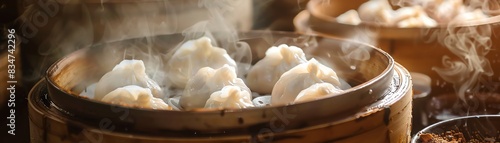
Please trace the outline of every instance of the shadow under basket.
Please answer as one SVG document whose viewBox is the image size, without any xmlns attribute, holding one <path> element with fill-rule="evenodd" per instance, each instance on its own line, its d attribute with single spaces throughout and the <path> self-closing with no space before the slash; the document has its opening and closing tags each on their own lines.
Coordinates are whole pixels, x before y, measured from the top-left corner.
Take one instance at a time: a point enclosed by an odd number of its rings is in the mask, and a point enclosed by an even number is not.
<svg viewBox="0 0 500 143">
<path fill-rule="evenodd" d="M 427 122 L 432 124 L 437 122 L 459 117 L 477 115 L 489 115 L 496 114 L 500 113 L 500 94 L 497 92 L 482 92 L 474 94 L 464 102 L 454 93 L 437 95 L 426 99 L 426 102 L 422 105 L 424 116 L 421 118 L 426 118 Z"/>
</svg>

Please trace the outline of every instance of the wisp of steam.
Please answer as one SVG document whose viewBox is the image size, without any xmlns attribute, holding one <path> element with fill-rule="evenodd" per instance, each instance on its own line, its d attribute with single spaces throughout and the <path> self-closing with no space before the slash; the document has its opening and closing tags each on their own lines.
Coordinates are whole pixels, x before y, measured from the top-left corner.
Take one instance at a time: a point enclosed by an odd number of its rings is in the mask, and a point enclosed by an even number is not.
<svg viewBox="0 0 500 143">
<path fill-rule="evenodd" d="M 104 0 L 70 1 L 64 0 L 49 0 L 47 1 L 23 1 L 23 13 L 19 18 L 20 28 L 19 32 L 24 43 L 31 48 L 38 49 L 38 51 L 29 51 L 28 60 L 23 61 L 26 67 L 30 68 L 23 80 L 34 82 L 43 76 L 48 66 L 58 59 L 79 49 L 91 46 L 97 44 L 142 37 L 144 39 L 131 47 L 145 49 L 155 40 L 154 36 L 176 33 L 180 32 L 193 22 L 202 19 L 209 19 L 201 8 L 197 8 L 198 0 L 168 1 L 169 0 L 156 1 L 158 0 L 136 1 Z M 234 12 L 230 15 L 225 17 L 230 19 L 232 23 L 237 23 L 238 28 L 250 28 L 247 24 L 252 22 L 246 20 L 249 16 L 248 0 L 243 1 L 209 2 L 208 1 L 200 2 L 200 7 L 204 5 L 210 4 L 212 11 L 219 11 L 226 12 L 236 4 L 240 11 L 237 17 Z M 154 66 L 147 66 L 147 71 L 157 71 L 148 69 L 150 68 L 156 69 L 160 65 L 154 64 Z M 144 54 L 154 53 L 155 51 L 147 49 Z M 43 3 L 50 6 L 48 9 L 42 5 L 38 4 Z M 131 56 L 131 51 L 123 54 Z M 213 16 L 213 19 L 223 17 L 221 16 Z M 149 73 L 158 76 L 162 75 L 157 73 Z M 241 55 L 234 55 L 234 57 L 245 57 Z M 231 7 L 223 4 L 232 3 Z M 46 17 L 40 18 L 44 13 Z M 228 24 L 219 26 L 227 26 Z M 144 63 L 148 65 L 152 64 Z"/>
<path fill-rule="evenodd" d="M 490 24 L 470 25 L 464 25 L 464 21 L 459 18 L 455 18 L 448 23 L 446 28 L 441 29 L 429 32 L 431 38 L 436 40 L 454 54 L 455 59 L 447 55 L 443 56 L 443 67 L 434 67 L 433 70 L 437 72 L 445 81 L 452 83 L 458 97 L 464 102 L 473 97 L 473 95 L 479 92 L 481 86 L 488 85 L 490 77 L 494 74 L 489 61 L 485 56 L 492 50 L 491 35 L 492 37 L 492 29 Z M 467 4 L 471 10 L 479 8 L 486 12 L 490 11 L 490 5 L 495 3 L 488 3 L 495 1 L 472 0 Z M 476 21 L 484 20 L 483 18 Z"/>
<path fill-rule="evenodd" d="M 205 21 L 201 21 L 186 29 L 181 32 L 184 37 L 184 41 L 176 47 L 168 54 L 166 59 L 185 42 L 203 37 L 207 37 L 211 39 L 212 45 L 218 47 L 225 49 L 230 56 L 232 58 L 237 62 L 238 66 L 238 76 L 242 77 L 249 70 L 252 59 L 252 56 L 250 47 L 246 42 L 241 42 L 236 29 L 225 17 L 229 14 L 236 11 L 234 8 L 236 3 L 230 0 L 220 0 L 216 1 L 208 0 L 200 0 L 197 5 L 201 8 L 205 8 L 208 12 L 208 16 Z M 194 73 L 197 71 L 190 71 Z M 196 64 L 195 62 L 190 64 Z"/>
<path fill-rule="evenodd" d="M 490 59 L 485 57 L 493 50 L 492 43 L 493 30 L 492 25 L 486 18 L 471 18 L 472 16 L 461 13 L 453 18 L 456 13 L 450 12 L 447 14 L 440 14 L 442 19 L 447 19 L 448 23 L 441 23 L 444 27 L 433 29 L 427 29 L 423 30 L 424 33 L 431 42 L 436 41 L 442 46 L 447 48 L 453 55 L 443 55 L 442 62 L 443 66 L 439 67 L 433 67 L 432 70 L 438 73 L 441 78 L 447 82 L 452 84 L 456 95 L 458 98 L 451 110 L 462 110 L 464 105 L 466 109 L 459 114 L 471 115 L 470 111 L 478 110 L 485 111 L 488 109 L 479 109 L 484 102 L 477 95 L 495 91 L 494 82 L 492 79 L 494 72 L 490 64 Z M 462 3 L 466 6 L 463 10 L 469 12 L 481 12 L 490 16 L 495 16 L 499 14 L 500 9 L 500 5 L 499 1 L 491 0 L 467 0 Z M 401 6 L 414 4 L 425 5 L 433 3 L 431 0 L 391 0 L 392 4 Z M 431 13 L 444 13 L 438 9 L 433 9 L 437 11 L 428 11 Z M 443 9 L 453 10 L 458 7 L 448 7 Z M 448 119 L 448 113 L 444 113 L 447 115 L 437 115 Z M 453 2 L 452 0 L 442 1 L 445 2 Z"/>
</svg>

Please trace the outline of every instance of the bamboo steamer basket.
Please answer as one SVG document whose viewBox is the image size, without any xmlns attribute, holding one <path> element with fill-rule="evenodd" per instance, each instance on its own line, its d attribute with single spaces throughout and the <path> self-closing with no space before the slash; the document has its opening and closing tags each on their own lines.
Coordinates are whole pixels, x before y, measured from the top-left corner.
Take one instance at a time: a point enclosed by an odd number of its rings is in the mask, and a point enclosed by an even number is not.
<svg viewBox="0 0 500 143">
<path fill-rule="evenodd" d="M 47 84 L 46 80 L 41 80 L 31 91 L 28 98 L 29 102 L 30 132 L 32 143 L 42 143 L 46 142 L 55 143 L 65 143 L 87 141 L 117 143 L 129 142 L 146 143 L 181 142 L 272 142 L 333 142 L 348 143 L 352 142 L 397 143 L 410 141 L 412 101 L 411 83 L 407 71 L 398 65 L 396 69 L 398 73 L 394 74 L 400 79 L 393 79 L 401 86 L 392 88 L 382 100 L 369 106 L 370 107 L 355 114 L 326 123 L 300 129 L 274 133 L 259 136 L 250 134 L 244 135 L 216 137 L 196 137 L 196 135 L 187 138 L 158 136 L 143 134 L 139 134 L 132 132 L 117 132 L 112 130 L 115 126 L 106 119 L 101 120 L 101 126 L 96 126 L 89 123 L 82 119 L 71 117 L 60 111 L 56 105 L 55 107 L 48 97 Z"/>
<path fill-rule="evenodd" d="M 380 50 L 358 42 L 356 48 L 371 48 L 371 59 L 361 63 L 357 69 L 353 71 L 348 67 L 337 66 L 337 73 L 342 77 L 347 77 L 348 82 L 363 81 L 342 95 L 299 104 L 276 106 L 229 111 L 230 110 L 196 112 L 190 111 L 160 111 L 140 110 L 127 107 L 114 108 L 108 104 L 102 103 L 81 98 L 70 98 L 75 95 L 67 94 L 66 86 L 73 86 L 69 90 L 78 90 L 78 85 L 86 82 L 67 83 L 62 86 L 56 83 L 68 81 L 66 78 L 80 77 L 85 75 L 74 75 L 83 72 L 74 69 L 87 68 L 93 60 L 80 60 L 85 58 L 98 59 L 98 55 L 85 55 L 89 49 L 83 49 L 74 53 L 54 64 L 45 80 L 41 81 L 30 93 L 29 102 L 30 125 L 32 138 L 31 142 L 72 142 L 89 141 L 118 142 L 265 142 L 269 141 L 278 142 L 409 142 L 411 126 L 412 98 L 411 81 L 408 71 L 398 64 L 392 63 L 390 57 Z M 317 37 L 319 50 L 311 53 L 329 57 L 335 61 L 339 50 L 325 50 L 331 48 L 340 48 L 340 45 L 347 43 L 355 44 L 356 42 L 333 38 Z M 256 59 L 262 58 L 262 51 L 257 49 L 271 47 L 269 42 L 261 38 L 266 36 L 266 32 L 241 33 L 240 38 L 244 39 L 249 42 Z M 295 113 L 296 117 L 284 126 L 277 129 L 275 122 L 278 116 L 273 110 L 282 111 L 299 111 L 312 108 L 316 112 L 307 112 Z M 118 120 L 112 113 L 112 109 L 126 109 L 129 113 L 126 121 Z M 277 41 L 281 37 L 295 37 L 304 35 L 282 32 L 271 32 L 273 39 Z M 164 40 L 153 40 L 164 44 L 183 39 L 177 35 L 166 35 Z M 88 110 L 96 114 L 86 114 L 84 110 L 77 110 L 77 106 Z M 144 117 L 150 122 L 144 122 L 136 117 Z M 211 126 L 197 126 L 200 122 Z M 103 108 L 94 110 L 90 105 Z M 180 125 L 187 125 L 186 128 L 176 128 Z M 233 124 L 234 119 L 238 119 L 239 124 Z M 344 103 L 357 105 L 348 107 Z M 106 116 L 102 114 L 108 112 L 112 114 Z M 127 122 L 129 118 L 137 122 Z M 371 77 L 364 80 L 359 77 Z M 148 130 L 144 130 L 143 126 L 148 126 Z M 93 46 L 93 51 L 100 48 Z M 210 119 L 212 116 L 218 120 Z M 101 49 L 101 53 L 107 53 Z M 60 74 L 66 72 L 72 74 Z M 224 125 L 220 121 L 228 123 Z M 205 119 L 198 121 L 194 119 Z M 160 119 L 165 122 L 158 122 Z M 287 123 L 283 121 L 277 123 Z"/>
</svg>

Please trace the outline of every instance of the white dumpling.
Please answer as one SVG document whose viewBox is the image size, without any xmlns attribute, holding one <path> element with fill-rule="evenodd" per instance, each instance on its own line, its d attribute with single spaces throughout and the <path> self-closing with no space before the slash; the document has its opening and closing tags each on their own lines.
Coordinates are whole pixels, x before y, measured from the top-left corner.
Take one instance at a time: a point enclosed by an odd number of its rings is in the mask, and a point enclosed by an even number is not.
<svg viewBox="0 0 500 143">
<path fill-rule="evenodd" d="M 187 42 L 182 44 L 179 49 L 177 49 L 167 63 L 167 67 L 168 77 L 170 81 L 175 87 L 180 88 L 184 88 L 191 77 L 200 69 L 204 67 L 219 68 L 224 65 L 228 65 L 235 68 L 237 67 L 236 62 L 227 54 L 226 50 L 221 48 L 212 46 L 210 38 L 203 37 L 195 40 L 191 40 Z"/>
<path fill-rule="evenodd" d="M 295 97 L 294 103 L 301 102 L 310 101 L 314 100 L 327 96 L 331 96 L 336 95 L 343 92 L 342 90 L 329 83 L 316 83 L 305 89 L 300 92 L 296 98 Z"/>
<path fill-rule="evenodd" d="M 239 109 L 251 107 L 254 107 L 253 102 L 252 104 L 251 96 L 250 92 L 244 89 L 242 89 L 238 86 L 225 86 L 224 88 L 211 94 L 209 99 L 206 101 L 205 108 L 214 108 L 235 109 Z"/>
<path fill-rule="evenodd" d="M 422 16 L 418 17 L 414 17 L 403 20 L 397 23 L 397 27 L 403 28 L 420 27 L 435 27 L 439 24 L 436 21 L 431 18 L 427 16 Z"/>
<path fill-rule="evenodd" d="M 261 94 L 271 94 L 273 87 L 283 73 L 300 64 L 307 62 L 304 52 L 300 48 L 293 46 L 289 46 L 282 44 L 277 47 L 273 46 L 266 51 L 266 55 L 263 59 L 259 61 L 250 69 L 248 74 L 246 78 L 246 82 L 252 91 L 257 92 Z"/>
<path fill-rule="evenodd" d="M 478 20 L 480 20 L 488 18 L 488 16 L 480 9 L 475 9 L 475 10 L 462 13 L 456 16 L 453 20 L 453 22 L 459 22 L 457 23 L 464 22 Z"/>
<path fill-rule="evenodd" d="M 464 13 L 466 8 L 465 7 L 463 3 L 463 0 L 443 0 L 442 2 L 437 4 L 436 8 L 433 13 L 433 14 L 438 22 L 439 21 L 443 23 L 446 23 L 454 19 L 454 17 L 462 15 L 462 13 Z"/>
<path fill-rule="evenodd" d="M 246 86 L 243 80 L 237 77 L 236 72 L 234 67 L 227 65 L 225 65 L 217 69 L 214 69 L 210 67 L 205 67 L 200 69 L 188 82 L 184 91 L 184 93 L 180 98 L 180 103 L 181 107 L 187 110 L 197 108 L 204 108 L 207 101 L 210 97 L 211 94 L 222 89 L 223 87 L 231 85 L 240 87 L 241 89 L 249 92 L 250 94 L 250 89 Z"/>
<path fill-rule="evenodd" d="M 395 15 L 393 21 L 398 24 L 396 25 L 401 28 L 420 27 L 434 27 L 438 25 L 438 23 L 433 19 L 428 16 L 421 6 L 413 6 L 411 7 L 405 7 L 401 8 L 396 11 L 395 10 Z"/>
<path fill-rule="evenodd" d="M 354 25 L 359 25 L 361 22 L 361 20 L 357 11 L 355 10 L 350 10 L 340 15 L 336 18 L 336 21 L 340 23 Z"/>
<path fill-rule="evenodd" d="M 425 13 L 425 12 L 421 6 L 413 6 L 409 7 L 404 7 L 397 9 L 394 13 L 393 21 L 396 22 L 398 22 L 402 20 L 414 17 L 418 17 L 421 13 Z"/>
<path fill-rule="evenodd" d="M 383 24 L 387 24 L 392 25 L 393 11 L 391 6 L 387 0 L 371 0 L 362 4 L 358 9 L 359 16 L 362 21 L 373 22 L 375 22 Z"/>
<path fill-rule="evenodd" d="M 113 104 L 125 106 L 142 108 L 155 109 L 160 109 L 169 110 L 172 108 L 161 99 L 153 97 L 151 90 L 149 88 L 145 88 L 135 85 L 128 85 L 130 86 L 121 87 L 114 90 L 104 96 L 101 101 L 106 102 Z"/>
<path fill-rule="evenodd" d="M 276 83 L 272 92 L 271 103 L 273 105 L 282 105 L 286 104 L 293 103 L 301 91 L 309 87 L 314 84 L 319 83 L 329 83 L 339 88 L 340 83 L 336 73 L 330 68 L 323 65 L 313 58 L 306 63 L 301 64 L 284 73 Z"/>
<path fill-rule="evenodd" d="M 156 82 L 148 77 L 146 73 L 144 64 L 142 60 L 123 60 L 110 71 L 103 76 L 101 78 L 96 84 L 95 93 L 94 99 L 101 100 L 105 95 L 114 90 L 120 87 L 131 85 L 135 85 L 146 88 L 150 89 L 155 97 L 162 97 L 163 93 L 162 90 Z"/>
</svg>

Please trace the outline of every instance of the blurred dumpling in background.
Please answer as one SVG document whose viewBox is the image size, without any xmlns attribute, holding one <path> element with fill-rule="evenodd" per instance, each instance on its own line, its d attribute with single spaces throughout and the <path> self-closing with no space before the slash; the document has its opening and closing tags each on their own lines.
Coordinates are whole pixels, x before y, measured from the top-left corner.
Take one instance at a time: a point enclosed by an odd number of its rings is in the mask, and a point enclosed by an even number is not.
<svg viewBox="0 0 500 143">
<path fill-rule="evenodd" d="M 424 27 L 435 27 L 439 24 L 436 21 L 431 18 L 427 16 L 420 16 L 416 17 L 412 17 L 401 21 L 397 23 L 397 27 L 404 28 Z"/>
<path fill-rule="evenodd" d="M 272 92 L 271 103 L 273 105 L 284 105 L 289 104 L 294 102 L 301 91 L 317 83 L 329 83 L 338 88 L 339 88 L 340 84 L 339 78 L 338 78 L 336 73 L 330 68 L 321 64 L 313 58 L 306 63 L 301 64 L 295 67 L 284 73 L 276 83 Z"/>
<path fill-rule="evenodd" d="M 361 23 L 361 20 L 357 11 L 355 10 L 350 10 L 340 15 L 336 18 L 336 21 L 340 23 L 353 25 L 357 25 Z"/>
<path fill-rule="evenodd" d="M 471 21 L 485 19 L 489 17 L 480 9 L 476 9 L 472 11 L 468 11 L 460 14 L 455 17 L 452 21 L 453 22 L 454 22 Z"/>
<path fill-rule="evenodd" d="M 359 16 L 362 21 L 371 22 L 376 22 L 378 23 L 392 25 L 393 10 L 391 6 L 388 1 L 389 0 L 371 0 L 362 4 L 358 9 Z"/>
<path fill-rule="evenodd" d="M 490 16 L 483 11 L 484 6 L 488 2 L 480 1 L 447 0 L 402 0 L 390 1 L 400 8 L 394 11 L 393 9 L 388 0 L 370 0 L 360 5 L 356 14 L 356 10 L 350 10 L 342 14 L 337 17 L 337 22 L 347 24 L 357 25 L 362 22 L 370 22 L 384 25 L 385 26 L 396 26 L 400 28 L 431 27 L 436 27 L 439 23 L 444 24 L 451 22 L 461 22 L 481 19 L 485 19 Z M 357 14 L 360 20 L 359 22 L 356 18 Z M 493 8 L 491 6 L 487 8 Z M 487 10 L 485 11 L 492 12 Z"/>
<path fill-rule="evenodd" d="M 168 61 L 167 66 L 167 71 L 169 80 L 173 85 L 175 87 L 180 88 L 184 88 L 191 77 L 196 74 L 198 70 L 204 67 L 219 68 L 226 65 L 237 68 L 236 62 L 227 54 L 226 50 L 221 48 L 212 46 L 210 38 L 205 37 L 197 39 L 188 41 L 182 44 L 173 54 Z"/>
<path fill-rule="evenodd" d="M 463 3 L 463 0 L 443 0 L 440 2 L 436 2 L 436 6 L 434 10 L 435 11 L 430 12 L 436 17 L 433 18 L 440 22 L 445 23 L 447 23 L 453 19 L 454 19 L 454 17 L 462 15 L 465 11 L 466 9 Z"/>
<path fill-rule="evenodd" d="M 393 21 L 397 23 L 397 22 L 410 18 L 414 17 L 418 17 L 421 13 L 425 13 L 425 12 L 422 7 L 417 5 L 418 6 L 404 7 L 400 8 L 395 11 L 394 10 L 394 14 Z"/>
<path fill-rule="evenodd" d="M 149 88 L 154 96 L 155 97 L 163 97 L 163 93 L 162 90 L 156 82 L 148 77 L 146 73 L 144 64 L 142 60 L 123 60 L 117 65 L 109 72 L 102 76 L 95 86 L 95 92 L 94 99 L 101 100 L 105 95 L 118 88 L 123 87 L 129 85 L 136 85 L 145 88 Z"/>
<path fill-rule="evenodd" d="M 184 94 L 180 97 L 179 101 L 182 108 L 187 110 L 197 108 L 204 108 L 207 101 L 210 97 L 211 94 L 222 89 L 226 86 L 236 86 L 243 90 L 248 91 L 246 92 L 251 93 L 250 89 L 247 87 L 242 79 L 238 78 L 234 67 L 227 65 L 225 65 L 217 69 L 214 69 L 210 67 L 205 67 L 200 69 L 188 82 L 184 90 Z"/>
<path fill-rule="evenodd" d="M 152 109 L 156 109 L 171 110 L 172 108 L 161 99 L 153 97 L 153 96 L 150 89 L 149 88 L 145 88 L 135 85 L 128 85 L 130 86 L 121 87 L 114 90 L 104 96 L 101 101 L 110 103 L 112 104 L 125 106 L 132 107 L 145 108 Z"/>
<path fill-rule="evenodd" d="M 253 102 L 252 104 L 251 93 L 246 90 L 242 89 L 238 86 L 233 86 L 229 85 L 231 86 L 226 86 L 220 90 L 215 92 L 211 94 L 205 105 L 205 108 L 213 108 L 234 109 L 241 109 L 243 108 L 254 107 Z"/>
<path fill-rule="evenodd" d="M 319 99 L 326 96 L 331 96 L 336 95 L 343 92 L 344 91 L 340 89 L 329 83 L 316 83 L 305 89 L 300 92 L 296 98 L 295 97 L 294 103 L 310 101 Z"/>
<path fill-rule="evenodd" d="M 416 5 L 416 6 L 407 7 L 403 7 L 395 11 L 393 20 L 396 24 L 397 26 L 402 28 L 417 27 L 433 27 L 437 26 L 437 22 L 428 16 L 424 10 L 421 6 Z"/>
<path fill-rule="evenodd" d="M 252 91 L 257 92 L 261 94 L 270 94 L 275 84 L 283 73 L 300 64 L 307 62 L 304 52 L 300 48 L 293 46 L 289 46 L 282 44 L 277 47 L 273 46 L 266 51 L 266 56 L 261 60 L 256 63 L 250 70 L 246 78 L 246 82 Z"/>
</svg>

